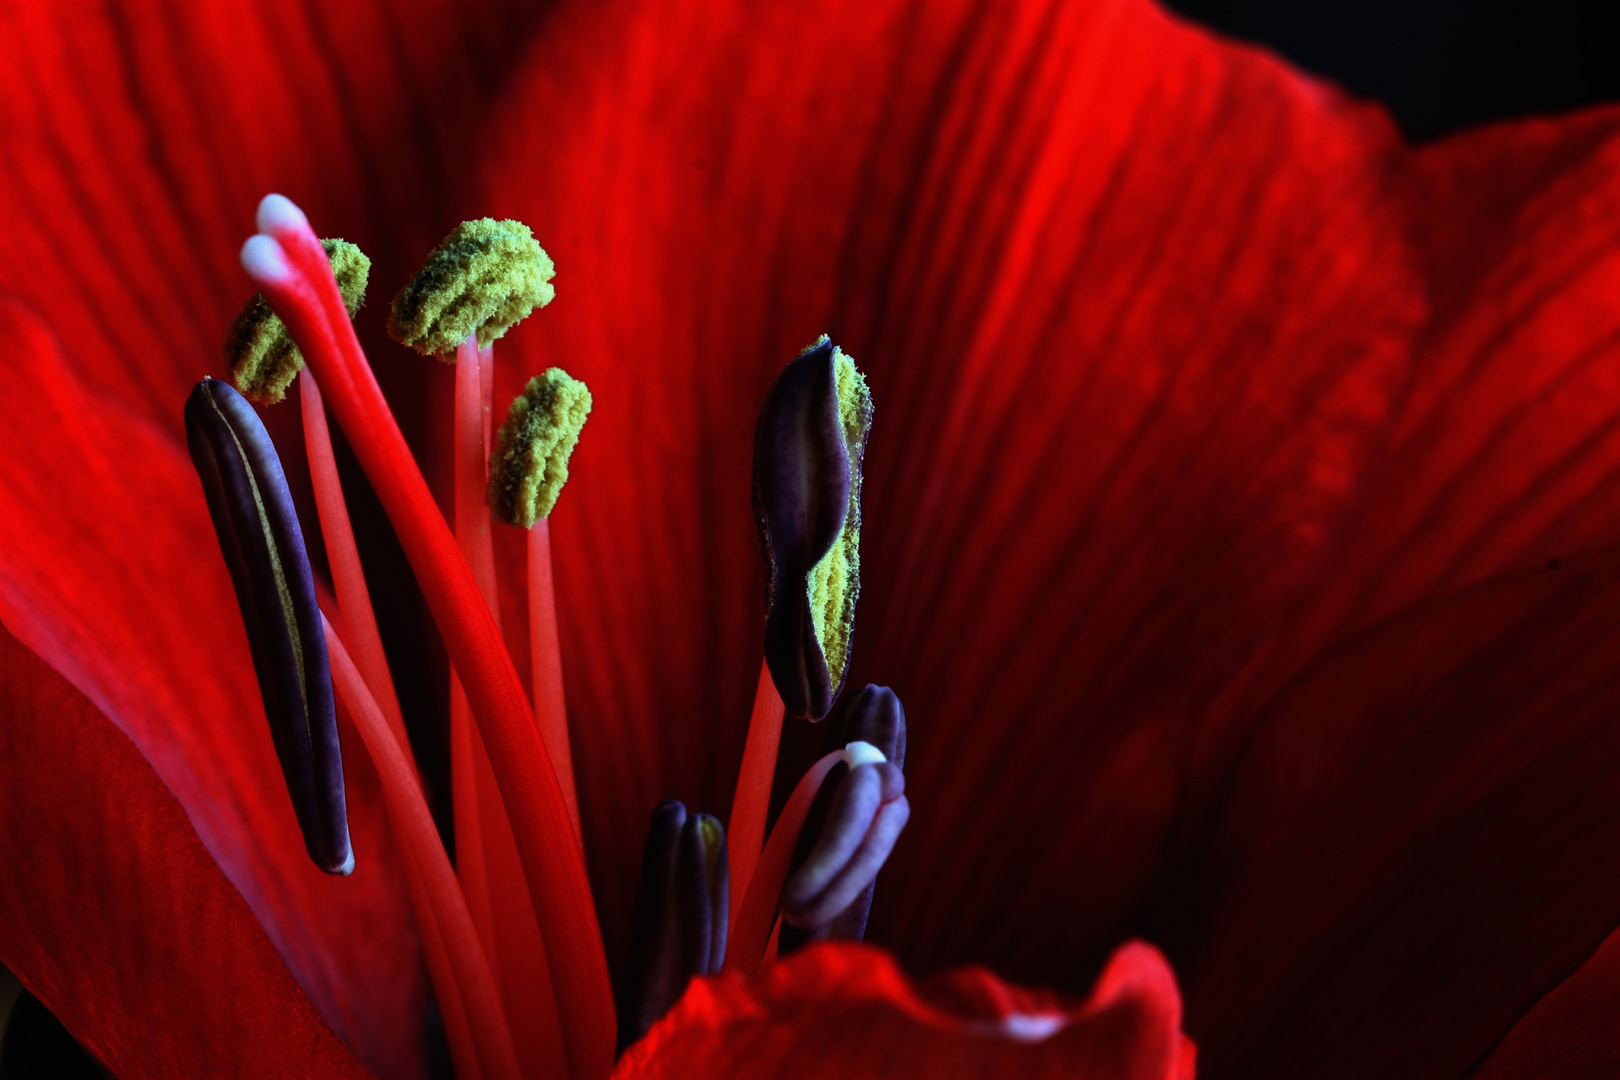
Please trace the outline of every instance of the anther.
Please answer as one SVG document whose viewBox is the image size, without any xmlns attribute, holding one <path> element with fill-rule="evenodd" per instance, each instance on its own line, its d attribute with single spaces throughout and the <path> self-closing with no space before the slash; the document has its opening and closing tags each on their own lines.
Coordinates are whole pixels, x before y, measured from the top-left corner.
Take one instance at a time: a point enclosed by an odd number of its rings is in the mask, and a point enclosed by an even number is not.
<svg viewBox="0 0 1620 1080">
<path fill-rule="evenodd" d="M 728 922 L 728 887 L 725 833 L 717 819 L 704 814 L 689 815 L 681 803 L 670 799 L 654 810 L 638 885 L 626 964 L 618 995 L 618 1048 L 620 1052 L 636 1041 L 677 1002 L 691 979 L 719 971 L 726 951 Z"/>
<path fill-rule="evenodd" d="M 395 340 L 425 355 L 436 355 L 452 362 L 456 346 L 475 333 L 480 347 L 486 347 L 536 308 L 546 306 L 554 297 L 554 265 L 526 225 L 516 221 L 485 218 L 460 224 L 429 256 L 423 267 L 393 300 L 387 331 Z"/>
<path fill-rule="evenodd" d="M 871 394 L 852 360 L 824 336 L 788 364 L 769 389 L 757 424 L 753 470 L 753 502 L 767 568 L 767 609 L 764 655 L 788 714 L 821 720 L 836 700 L 847 673 L 859 587 L 859 555 L 861 464 L 872 417 Z"/>
<path fill-rule="evenodd" d="M 273 741 L 310 858 L 325 872 L 346 875 L 355 868 L 347 824 L 343 772 L 325 640 L 304 541 L 278 456 L 266 430 L 246 400 L 226 383 L 206 377 L 195 387 L 184 408 L 188 445 L 241 609 Z"/>
<path fill-rule="evenodd" d="M 283 400 L 287 388 L 304 365 L 304 360 L 284 323 L 273 311 L 262 292 L 254 295 L 234 322 L 224 345 L 224 356 L 233 386 L 245 396 L 262 404 L 272 404 Z M 370 260 L 354 245 L 340 239 L 323 239 L 321 243 L 331 263 L 334 275 L 350 317 L 354 316 L 362 304 L 369 276 Z M 257 254 L 271 258 L 272 253 L 261 245 Z M 276 246 L 273 257 L 280 257 L 280 248 Z"/>
<path fill-rule="evenodd" d="M 784 889 L 783 910 L 794 909 L 780 933 L 779 954 L 784 955 L 821 938 L 863 941 L 875 890 L 875 876 L 910 812 L 903 794 L 903 769 L 906 751 L 905 710 L 890 688 L 870 685 L 845 696 L 829 720 L 823 748 L 830 751 L 844 745 L 845 765 L 835 766 L 813 803 L 794 853 L 792 873 Z M 880 808 L 869 818 L 872 779 L 862 765 L 885 761 L 884 787 L 879 793 Z M 869 869 L 871 876 L 839 909 L 829 911 Z M 855 852 L 870 839 L 872 846 L 864 850 L 865 869 L 852 870 Z M 840 888 L 834 888 L 828 870 L 851 870 Z M 846 849 L 851 853 L 841 865 L 837 858 Z M 896 806 L 887 808 L 892 797 Z"/>
<path fill-rule="evenodd" d="M 489 461 L 487 500 L 495 515 L 503 521 L 526 528 L 549 516 L 568 477 L 568 463 L 593 404 L 587 385 L 555 367 L 531 379 L 510 406 Z"/>
</svg>

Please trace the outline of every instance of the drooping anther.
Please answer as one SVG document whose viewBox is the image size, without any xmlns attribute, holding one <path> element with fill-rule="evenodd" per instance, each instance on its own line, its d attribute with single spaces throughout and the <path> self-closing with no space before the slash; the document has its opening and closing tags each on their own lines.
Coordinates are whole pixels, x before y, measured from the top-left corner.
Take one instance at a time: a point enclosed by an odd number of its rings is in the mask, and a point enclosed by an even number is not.
<svg viewBox="0 0 1620 1080">
<path fill-rule="evenodd" d="M 847 674 L 859 587 L 859 554 L 861 465 L 872 416 L 871 396 L 854 362 L 824 336 L 788 364 L 769 389 L 757 423 L 753 469 L 753 503 L 768 574 L 764 656 L 787 713 L 816 721 L 825 716 L 837 697 Z"/>
<path fill-rule="evenodd" d="M 618 1048 L 621 1052 L 643 1036 L 679 999 L 691 979 L 720 971 L 726 948 L 728 924 L 728 873 L 724 828 L 717 819 L 705 814 L 689 815 L 682 803 L 670 799 L 655 808 L 649 832 L 636 897 L 625 967 L 618 994 Z"/>
<path fill-rule="evenodd" d="M 223 348 L 227 370 L 236 389 L 251 400 L 267 405 L 283 400 L 287 388 L 304 365 L 304 360 L 284 323 L 274 312 L 262 293 L 256 293 L 233 323 Z M 354 245 L 340 239 L 323 239 L 321 243 L 326 252 L 349 315 L 353 317 L 362 305 L 369 276 L 370 260 Z"/>
<path fill-rule="evenodd" d="M 906 718 L 899 699 L 889 688 L 870 685 L 845 697 L 829 721 L 824 748 L 829 751 L 841 745 L 866 744 L 880 752 L 888 764 L 850 767 L 840 764 L 832 769 L 813 803 L 795 852 L 782 900 L 785 922 L 779 939 L 779 954 L 786 954 L 811 942 L 828 938 L 863 941 L 875 890 L 875 878 L 909 816 L 902 772 L 906 753 Z"/>
<path fill-rule="evenodd" d="M 188 445 L 241 609 L 273 741 L 309 855 L 324 872 L 346 875 L 355 868 L 347 822 L 343 772 L 326 647 L 307 552 L 279 459 L 267 432 L 247 401 L 226 383 L 206 377 L 193 390 L 184 409 Z"/>
<path fill-rule="evenodd" d="M 568 477 L 568 463 L 593 404 L 590 393 L 585 384 L 554 367 L 530 380 L 520 395 L 512 401 L 489 460 L 487 500 L 497 518 L 525 528 L 533 527 L 536 521 L 549 516 Z"/>
<path fill-rule="evenodd" d="M 456 346 L 476 332 L 479 347 L 486 347 L 536 308 L 546 306 L 554 297 L 555 266 L 524 223 L 485 218 L 462 223 L 431 253 L 421 269 L 393 300 L 387 332 L 397 341 L 425 355 L 435 355 L 453 363 Z"/>
</svg>

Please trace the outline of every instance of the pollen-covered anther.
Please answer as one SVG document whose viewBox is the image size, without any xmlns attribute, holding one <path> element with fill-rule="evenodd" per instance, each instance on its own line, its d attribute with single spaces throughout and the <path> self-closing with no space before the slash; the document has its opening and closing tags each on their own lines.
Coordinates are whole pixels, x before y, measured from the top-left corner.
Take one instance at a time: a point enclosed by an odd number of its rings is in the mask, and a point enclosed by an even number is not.
<svg viewBox="0 0 1620 1080">
<path fill-rule="evenodd" d="M 764 657 L 788 713 L 814 720 L 824 717 L 838 696 L 848 671 L 859 586 L 861 464 L 874 410 L 866 383 L 851 359 L 824 336 L 788 364 L 769 389 L 756 428 L 753 480 L 754 508 L 767 569 L 767 610 Z"/>
<path fill-rule="evenodd" d="M 325 637 L 304 542 L 278 456 L 264 426 L 245 399 L 225 383 L 205 377 L 195 388 L 185 406 L 187 441 L 240 606 L 272 738 L 310 858 L 326 873 L 349 874 L 354 867 L 346 814 L 345 788 Z"/>
<path fill-rule="evenodd" d="M 435 355 L 453 363 L 456 346 L 475 333 L 479 347 L 486 347 L 536 308 L 546 306 L 554 297 L 554 264 L 524 223 L 485 218 L 462 223 L 431 253 L 421 269 L 393 300 L 387 332 L 397 341 L 425 355 Z"/>
<path fill-rule="evenodd" d="M 287 388 L 304 365 L 304 360 L 283 321 L 275 314 L 262 293 L 255 294 L 234 321 L 223 348 L 227 370 L 236 389 L 250 399 L 267 405 L 283 400 Z M 363 304 L 371 264 L 369 258 L 354 245 L 336 238 L 321 240 L 351 319 Z M 279 244 L 267 236 L 259 235 L 251 252 L 244 247 L 244 261 L 256 260 L 256 268 L 275 278 L 288 271 Z"/>
<path fill-rule="evenodd" d="M 486 498 L 494 514 L 503 521 L 526 528 L 549 516 L 569 475 L 568 463 L 593 404 L 588 387 L 557 367 L 531 379 L 510 406 L 490 458 Z"/>
<path fill-rule="evenodd" d="M 654 809 L 635 901 L 631 934 L 617 1000 L 619 1050 L 636 1041 L 675 1004 L 692 978 L 720 971 L 726 950 L 728 927 L 728 866 L 724 828 L 717 819 L 705 814 L 688 814 L 682 803 L 670 799 Z"/>
</svg>

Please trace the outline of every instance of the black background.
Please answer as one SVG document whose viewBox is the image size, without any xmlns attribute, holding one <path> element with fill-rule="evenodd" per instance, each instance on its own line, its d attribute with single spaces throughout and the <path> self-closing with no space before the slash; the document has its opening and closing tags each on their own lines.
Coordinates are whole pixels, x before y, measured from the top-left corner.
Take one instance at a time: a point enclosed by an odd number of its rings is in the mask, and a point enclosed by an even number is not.
<svg viewBox="0 0 1620 1080">
<path fill-rule="evenodd" d="M 1409 138 L 1419 141 L 1499 118 L 1565 111 L 1595 102 L 1620 100 L 1620 0 L 1167 0 L 1167 7 L 1226 34 L 1266 44 L 1298 66 L 1333 79 L 1360 96 L 1375 98 L 1387 104 Z"/>
</svg>

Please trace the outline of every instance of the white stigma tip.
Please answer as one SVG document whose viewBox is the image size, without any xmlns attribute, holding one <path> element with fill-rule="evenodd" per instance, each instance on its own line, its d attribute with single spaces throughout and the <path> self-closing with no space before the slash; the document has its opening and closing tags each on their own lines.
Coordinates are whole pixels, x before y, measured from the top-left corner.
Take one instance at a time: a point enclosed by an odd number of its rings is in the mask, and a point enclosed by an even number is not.
<svg viewBox="0 0 1620 1080">
<path fill-rule="evenodd" d="M 843 757 L 845 762 L 851 770 L 863 765 L 870 764 L 883 763 L 887 761 L 885 754 L 877 747 L 864 741 L 855 741 L 846 745 L 843 751 Z"/>
<path fill-rule="evenodd" d="M 284 281 L 291 277 L 291 269 L 281 245 L 270 236 L 256 234 L 245 241 L 239 256 L 241 265 L 250 277 L 260 284 L 272 284 Z"/>
<path fill-rule="evenodd" d="M 284 196 L 273 193 L 265 196 L 261 201 L 257 210 L 256 221 L 258 231 L 263 234 L 272 235 L 278 231 L 290 229 L 308 230 L 309 226 L 307 218 L 300 208 Z"/>
</svg>

